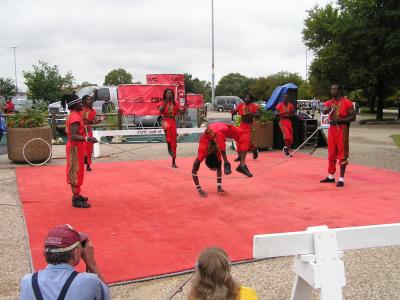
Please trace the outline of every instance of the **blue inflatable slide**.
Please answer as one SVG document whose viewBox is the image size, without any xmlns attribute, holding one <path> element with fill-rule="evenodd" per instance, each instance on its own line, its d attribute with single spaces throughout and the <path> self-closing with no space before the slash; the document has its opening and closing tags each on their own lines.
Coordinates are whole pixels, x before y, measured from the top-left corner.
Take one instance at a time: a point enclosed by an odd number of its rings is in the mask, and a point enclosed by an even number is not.
<svg viewBox="0 0 400 300">
<path fill-rule="evenodd" d="M 296 85 L 292 83 L 288 83 L 282 86 L 278 86 L 274 91 L 269 99 L 265 104 L 264 109 L 267 110 L 275 110 L 275 108 L 279 102 L 280 103 L 283 99 L 283 95 L 290 89 L 294 89 L 296 90 L 298 89 L 297 85 Z"/>
</svg>

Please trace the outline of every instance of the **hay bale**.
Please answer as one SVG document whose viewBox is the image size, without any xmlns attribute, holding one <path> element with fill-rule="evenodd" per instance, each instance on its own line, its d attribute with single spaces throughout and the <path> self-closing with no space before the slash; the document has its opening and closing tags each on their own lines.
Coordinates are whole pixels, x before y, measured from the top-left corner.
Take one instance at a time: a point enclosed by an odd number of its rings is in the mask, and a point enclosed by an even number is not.
<svg viewBox="0 0 400 300">
<path fill-rule="evenodd" d="M 50 126 L 42 126 L 44 127 L 26 128 L 8 128 L 7 137 L 8 158 L 12 161 L 17 162 L 26 162 L 23 156 L 23 148 L 26 143 L 32 139 L 37 138 L 41 138 L 50 144 L 51 148 L 52 132 Z M 25 155 L 28 160 L 32 162 L 42 162 L 46 160 L 49 155 L 49 151 L 51 151 L 46 143 L 40 140 L 36 140 L 31 142 L 26 146 L 25 151 Z"/>
</svg>

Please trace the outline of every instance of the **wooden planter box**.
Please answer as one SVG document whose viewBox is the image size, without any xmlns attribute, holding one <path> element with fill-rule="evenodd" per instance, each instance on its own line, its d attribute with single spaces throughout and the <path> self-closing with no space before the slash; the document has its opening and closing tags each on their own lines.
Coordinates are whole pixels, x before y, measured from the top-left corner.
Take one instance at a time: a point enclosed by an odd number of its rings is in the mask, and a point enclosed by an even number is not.
<svg viewBox="0 0 400 300">
<path fill-rule="evenodd" d="M 42 126 L 44 127 L 26 128 L 8 128 L 7 135 L 7 142 L 8 156 L 9 160 L 16 162 L 26 162 L 23 156 L 23 148 L 25 144 L 34 138 L 41 138 L 50 144 L 51 147 L 52 133 L 50 126 Z M 49 154 L 49 148 L 47 144 L 40 140 L 34 140 L 27 145 L 25 149 L 25 155 L 27 159 L 31 162 L 43 162 L 48 158 Z"/>
<path fill-rule="evenodd" d="M 264 123 L 261 122 L 256 120 L 253 125 L 253 129 L 251 138 L 253 143 L 257 146 L 258 149 L 265 150 L 269 148 L 273 147 L 273 122 L 271 121 Z"/>
</svg>

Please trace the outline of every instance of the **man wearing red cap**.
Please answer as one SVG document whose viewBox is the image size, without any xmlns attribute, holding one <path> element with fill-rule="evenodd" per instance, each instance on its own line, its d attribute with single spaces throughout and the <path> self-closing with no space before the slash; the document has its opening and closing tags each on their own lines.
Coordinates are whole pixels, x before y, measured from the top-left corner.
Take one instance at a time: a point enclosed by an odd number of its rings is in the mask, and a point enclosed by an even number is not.
<svg viewBox="0 0 400 300">
<path fill-rule="evenodd" d="M 44 253 L 46 261 L 48 264 L 46 268 L 35 273 L 31 273 L 24 276 L 21 281 L 20 290 L 20 300 L 36 299 L 38 300 L 57 299 L 74 300 L 78 299 L 87 300 L 91 299 L 104 300 L 110 299 L 109 291 L 98 268 L 94 258 L 94 249 L 92 244 L 87 235 L 83 233 L 79 233 L 73 228 L 67 224 L 53 228 L 49 231 L 46 237 L 44 245 Z M 89 272 L 78 273 L 73 268 L 79 264 L 81 258 L 83 259 Z"/>
<path fill-rule="evenodd" d="M 82 208 L 89 208 L 91 204 L 87 203 L 88 198 L 81 195 L 80 192 L 84 177 L 84 156 L 85 152 L 84 147 L 84 142 L 97 143 L 96 139 L 92 137 L 85 137 L 85 133 L 84 124 L 81 113 L 82 109 L 82 102 L 77 95 L 70 95 L 67 101 L 68 108 L 70 113 L 66 121 L 66 132 L 68 139 L 66 146 L 67 170 L 67 183 L 71 185 L 72 193 L 72 203 L 73 207 Z"/>
<path fill-rule="evenodd" d="M 341 85 L 337 84 L 333 84 L 330 91 L 332 98 L 324 103 L 323 110 L 323 114 L 329 114 L 330 126 L 328 133 L 328 158 L 329 162 L 328 171 L 328 177 L 319 181 L 322 183 L 334 183 L 335 181 L 336 163 L 338 162 L 340 169 L 340 176 L 336 186 L 339 187 L 344 187 L 344 178 L 349 156 L 349 133 L 350 123 L 356 120 L 356 114 L 351 101 L 343 96 L 343 89 Z"/>
<path fill-rule="evenodd" d="M 293 143 L 293 132 L 291 120 L 290 118 L 295 116 L 294 106 L 290 103 L 289 104 L 288 96 L 286 93 L 283 98 L 283 101 L 276 106 L 276 111 L 278 116 L 280 117 L 279 124 L 281 130 L 284 138 L 284 146 L 283 150 L 285 155 L 290 157 L 290 152 L 291 146 Z"/>
<path fill-rule="evenodd" d="M 231 174 L 231 165 L 228 160 L 226 154 L 226 138 L 230 138 L 234 139 L 238 145 L 248 140 L 243 139 L 244 133 L 242 130 L 234 126 L 223 123 L 213 123 L 208 126 L 199 141 L 198 154 L 193 164 L 192 173 L 192 178 L 201 197 L 206 197 L 207 193 L 201 188 L 197 174 L 201 163 L 204 159 L 207 167 L 212 170 L 217 172 L 217 192 L 222 193 L 226 192 L 222 188 L 222 172 L 221 165 L 222 163 L 222 158 L 224 162 L 224 171 L 225 175 Z"/>
</svg>

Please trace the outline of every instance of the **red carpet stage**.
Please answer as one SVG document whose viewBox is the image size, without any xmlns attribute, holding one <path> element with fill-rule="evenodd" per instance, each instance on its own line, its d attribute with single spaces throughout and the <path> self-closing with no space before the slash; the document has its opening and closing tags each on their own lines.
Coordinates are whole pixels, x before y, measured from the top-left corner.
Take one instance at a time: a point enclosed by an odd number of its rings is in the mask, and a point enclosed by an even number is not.
<svg viewBox="0 0 400 300">
<path fill-rule="evenodd" d="M 391 171 L 355 165 L 349 165 L 345 188 L 337 188 L 332 184 L 322 184 L 318 181 L 327 174 L 327 161 L 298 153 L 295 157 L 253 178 L 231 179 L 223 178 L 223 186 L 228 194 L 220 196 L 216 192 L 216 179 L 201 179 L 202 186 L 210 195 L 205 200 L 198 196 L 190 175 L 193 158 L 178 158 L 179 172 L 147 161 L 137 161 L 110 163 L 98 163 L 93 165 L 94 171 L 86 173 L 82 193 L 88 196 L 93 208 L 87 209 L 71 208 L 71 195 L 69 187 L 65 182 L 65 166 L 23 167 L 17 169 L 18 186 L 29 234 L 31 250 L 35 268 L 42 268 L 45 264 L 42 254 L 43 241 L 48 229 L 56 225 L 67 223 L 89 234 L 95 244 L 95 256 L 107 282 L 115 282 L 142 278 L 181 271 L 193 268 L 199 251 L 206 246 L 217 245 L 225 248 L 233 261 L 252 259 L 252 240 L 254 234 L 301 231 L 308 227 L 325 224 L 331 227 L 342 227 L 400 222 L 400 173 Z M 261 153 L 259 160 L 254 161 L 249 157 L 248 166 L 255 175 L 283 158 L 281 153 Z M 202 164 L 199 175 L 216 176 Z M 169 160 L 156 161 L 169 166 Z M 231 176 L 241 176 L 234 170 Z"/>
</svg>

